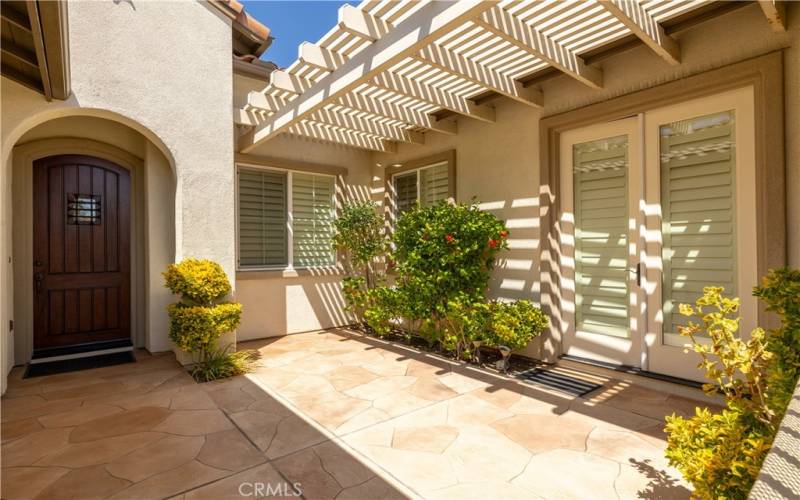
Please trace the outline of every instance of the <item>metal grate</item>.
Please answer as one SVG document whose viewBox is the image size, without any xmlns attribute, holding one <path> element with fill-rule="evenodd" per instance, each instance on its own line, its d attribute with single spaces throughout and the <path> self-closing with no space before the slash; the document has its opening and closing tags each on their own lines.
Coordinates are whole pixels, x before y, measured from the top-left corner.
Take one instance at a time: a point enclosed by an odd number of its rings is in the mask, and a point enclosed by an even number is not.
<svg viewBox="0 0 800 500">
<path fill-rule="evenodd" d="M 71 225 L 98 225 L 101 221 L 101 203 L 99 195 L 76 194 L 69 194 L 67 206 L 67 223 Z"/>
</svg>

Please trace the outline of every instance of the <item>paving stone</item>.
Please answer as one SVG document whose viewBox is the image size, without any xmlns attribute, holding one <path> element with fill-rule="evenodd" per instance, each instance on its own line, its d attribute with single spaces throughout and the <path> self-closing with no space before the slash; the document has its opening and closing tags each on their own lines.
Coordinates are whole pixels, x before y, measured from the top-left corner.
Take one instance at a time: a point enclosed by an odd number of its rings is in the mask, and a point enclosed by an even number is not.
<svg viewBox="0 0 800 500">
<path fill-rule="evenodd" d="M 106 498 L 122 490 L 131 484 L 128 481 L 111 476 L 102 466 L 94 466 L 70 471 L 52 483 L 35 498 L 45 500 L 72 500 L 76 499 L 87 500 Z"/>
<path fill-rule="evenodd" d="M 224 471 L 205 465 L 193 460 L 186 464 L 174 469 L 154 475 L 123 490 L 111 497 L 114 500 L 139 500 L 153 498 L 166 498 L 211 482 L 230 475 L 230 471 Z"/>
<path fill-rule="evenodd" d="M 39 418 L 39 422 L 46 428 L 65 427 L 71 427 L 80 425 L 100 418 L 119 413 L 123 410 L 119 407 L 101 404 L 86 404 L 78 408 L 64 412 L 46 415 Z"/>
<path fill-rule="evenodd" d="M 49 454 L 36 462 L 36 465 L 46 465 L 76 468 L 104 464 L 144 446 L 166 437 L 166 434 L 147 432 L 143 432 L 105 438 L 86 442 L 70 444 L 59 450 Z"/>
<path fill-rule="evenodd" d="M 202 463 L 216 468 L 237 472 L 264 462 L 267 458 L 238 430 L 235 429 L 207 435 L 203 446 L 196 458 Z"/>
<path fill-rule="evenodd" d="M 178 410 L 170 413 L 165 420 L 153 429 L 156 431 L 188 436 L 196 436 L 209 434 L 233 428 L 233 426 L 226 416 L 220 410 Z"/>
<path fill-rule="evenodd" d="M 7 442 L 43 429 L 37 418 L 35 418 L 16 420 L 2 423 L 2 427 L 0 433 L 3 443 Z"/>
<path fill-rule="evenodd" d="M 534 415 L 518 415 L 494 422 L 491 426 L 513 441 L 523 446 L 531 452 L 536 453 L 561 448 L 585 451 L 587 438 L 595 427 L 583 421 L 566 416 Z"/>
<path fill-rule="evenodd" d="M 32 465 L 37 461 L 48 454 L 56 452 L 67 446 L 71 429 L 47 429 L 32 433 L 20 438 L 2 445 L 2 467 L 21 466 L 27 466 Z"/>
<path fill-rule="evenodd" d="M 106 469 L 115 476 L 136 483 L 156 474 L 174 469 L 191 461 L 197 456 L 205 441 L 203 437 L 169 436 L 142 447 L 122 457 L 112 461 L 106 465 Z"/>
<path fill-rule="evenodd" d="M 450 426 L 425 426 L 423 427 L 405 427 L 395 428 L 392 443 L 392 448 L 414 451 L 423 451 L 433 453 L 442 453 L 459 436 L 459 431 L 456 427 Z"/>
<path fill-rule="evenodd" d="M 182 498 L 186 500 L 242 500 L 242 498 L 251 497 L 255 498 L 271 496 L 285 496 L 281 493 L 293 492 L 293 486 L 278 473 L 271 464 L 265 464 L 249 469 L 237 474 L 187 492 Z"/>
<path fill-rule="evenodd" d="M 613 461 L 582 452 L 559 449 L 537 454 L 532 457 L 524 472 L 511 481 L 515 485 L 534 491 L 545 498 L 572 499 L 614 499 L 619 498 L 614 488 L 614 481 L 619 472 L 620 465 Z"/>
<path fill-rule="evenodd" d="M 67 468 L 53 467 L 40 467 L 4 467 L 2 470 L 2 477 L 0 481 L 0 496 L 6 500 L 26 500 L 34 498 L 43 490 L 51 484 L 71 471 Z"/>
<path fill-rule="evenodd" d="M 70 442 L 76 443 L 90 441 L 120 435 L 148 431 L 152 430 L 166 419 L 171 414 L 168 409 L 154 407 L 143 407 L 118 413 L 97 419 L 77 426 L 70 435 Z"/>
</svg>

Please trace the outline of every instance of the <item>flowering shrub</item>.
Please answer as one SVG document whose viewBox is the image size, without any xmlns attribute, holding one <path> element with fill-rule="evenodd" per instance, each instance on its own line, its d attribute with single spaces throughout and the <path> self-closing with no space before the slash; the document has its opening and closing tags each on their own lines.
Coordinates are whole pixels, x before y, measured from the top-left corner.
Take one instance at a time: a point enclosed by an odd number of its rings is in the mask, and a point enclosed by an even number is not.
<svg viewBox="0 0 800 500">
<path fill-rule="evenodd" d="M 747 342 L 739 338 L 738 299 L 725 298 L 721 287 L 707 287 L 695 306 L 680 305 L 681 314 L 701 318 L 702 326 L 691 322 L 679 332 L 691 341 L 690 348 L 701 355 L 700 367 L 712 383 L 703 386 L 707 393 L 720 393 L 725 397 L 726 407 L 720 414 L 698 408 L 695 415 L 688 419 L 674 415 L 667 417 L 666 431 L 669 435 L 666 456 L 693 486 L 698 498 L 746 498 L 774 439 L 800 374 L 800 271 L 781 269 L 771 271 L 754 293 L 767 303 L 767 309 L 782 315 L 782 328 L 767 333 L 761 327 L 754 330 Z M 700 342 L 696 336 L 705 331 L 712 342 Z"/>
<path fill-rule="evenodd" d="M 451 204 L 443 201 L 436 205 L 428 207 L 417 207 L 404 213 L 398 222 L 393 239 L 396 249 L 393 255 L 398 276 L 397 287 L 403 291 L 403 295 L 409 302 L 408 311 L 414 319 L 432 319 L 441 326 L 450 302 L 456 300 L 467 303 L 484 301 L 490 271 L 494 265 L 497 253 L 507 247 L 508 232 L 503 222 L 492 214 L 480 210 L 477 205 Z"/>
</svg>

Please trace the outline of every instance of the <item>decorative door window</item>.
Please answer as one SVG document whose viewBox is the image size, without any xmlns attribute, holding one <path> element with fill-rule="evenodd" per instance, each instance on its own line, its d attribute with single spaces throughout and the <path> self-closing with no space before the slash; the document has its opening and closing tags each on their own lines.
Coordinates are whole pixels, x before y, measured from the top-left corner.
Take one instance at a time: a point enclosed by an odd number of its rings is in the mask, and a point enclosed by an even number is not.
<svg viewBox="0 0 800 500">
<path fill-rule="evenodd" d="M 99 195 L 78 194 L 73 193 L 69 194 L 67 206 L 67 223 L 71 225 L 98 225 L 101 221 L 101 200 Z"/>
</svg>

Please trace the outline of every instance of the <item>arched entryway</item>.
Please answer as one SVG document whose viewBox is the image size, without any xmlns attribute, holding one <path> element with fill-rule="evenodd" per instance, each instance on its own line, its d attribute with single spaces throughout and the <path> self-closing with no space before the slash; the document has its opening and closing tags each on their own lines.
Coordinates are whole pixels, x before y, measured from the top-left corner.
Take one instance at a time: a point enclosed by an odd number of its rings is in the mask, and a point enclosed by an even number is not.
<svg viewBox="0 0 800 500">
<path fill-rule="evenodd" d="M 143 347 L 153 351 L 170 350 L 164 307 L 171 299 L 162 286 L 160 272 L 175 259 L 176 179 L 172 159 L 163 152 L 163 147 L 126 123 L 100 116 L 61 116 L 38 124 L 20 136 L 11 153 L 12 175 L 10 217 L 12 229 L 13 306 L 14 316 L 13 342 L 14 364 L 24 364 L 34 358 L 80 354 L 100 350 L 118 349 L 124 346 Z"/>
</svg>

